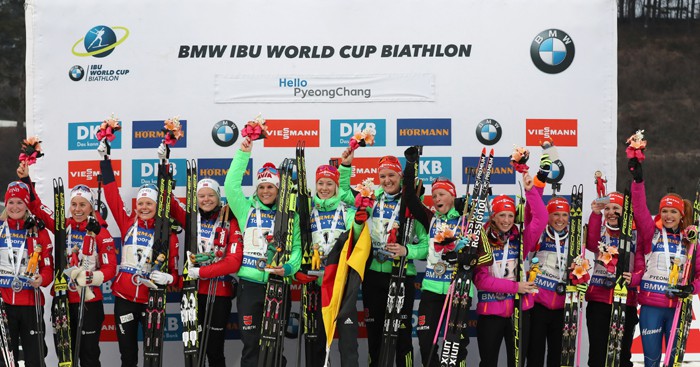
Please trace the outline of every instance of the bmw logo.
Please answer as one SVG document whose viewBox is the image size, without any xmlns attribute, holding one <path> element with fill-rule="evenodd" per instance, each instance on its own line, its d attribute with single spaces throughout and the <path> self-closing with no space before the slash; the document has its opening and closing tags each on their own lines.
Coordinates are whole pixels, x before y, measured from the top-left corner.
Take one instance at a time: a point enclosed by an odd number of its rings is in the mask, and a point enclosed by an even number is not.
<svg viewBox="0 0 700 367">
<path fill-rule="evenodd" d="M 500 139 L 502 135 L 502 129 L 500 123 L 492 119 L 485 119 L 480 122 L 477 126 L 476 131 L 476 137 L 482 144 L 487 145 L 493 145 L 497 143 Z"/>
<path fill-rule="evenodd" d="M 69 71 L 69 76 L 71 80 L 76 81 L 80 81 L 83 77 L 85 73 L 84 74 L 84 69 L 79 65 L 74 65 Z"/>
<path fill-rule="evenodd" d="M 557 74 L 567 69 L 571 64 L 574 58 L 575 48 L 573 41 L 566 32 L 556 29 L 551 29 L 540 32 L 534 39 L 531 44 L 530 52 L 532 60 L 536 67 L 543 72 L 550 74 Z"/>
<path fill-rule="evenodd" d="M 216 144 L 222 147 L 229 147 L 235 143 L 238 137 L 239 133 L 237 126 L 232 121 L 228 120 L 221 120 L 214 125 L 211 132 L 212 138 Z"/>
<path fill-rule="evenodd" d="M 565 168 L 561 160 L 556 160 L 552 162 L 552 164 L 550 173 L 548 176 L 546 181 L 551 184 L 552 183 L 559 183 L 563 178 L 565 174 Z"/>
</svg>

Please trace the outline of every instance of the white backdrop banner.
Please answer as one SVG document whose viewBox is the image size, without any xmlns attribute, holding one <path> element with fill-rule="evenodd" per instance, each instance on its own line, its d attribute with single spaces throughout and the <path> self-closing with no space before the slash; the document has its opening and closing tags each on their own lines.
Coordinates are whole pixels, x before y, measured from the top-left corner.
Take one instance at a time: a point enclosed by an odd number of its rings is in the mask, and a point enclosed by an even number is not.
<svg viewBox="0 0 700 367">
<path fill-rule="evenodd" d="M 483 147 L 494 148 L 496 159 L 492 178 L 493 194 L 517 194 L 519 177 L 507 163 L 514 144 L 527 146 L 534 151 L 531 166 L 537 166 L 541 141 L 551 138 L 560 149 L 550 180 L 562 183 L 562 193 L 567 194 L 573 184 L 584 183 L 586 204 L 595 196 L 593 172 L 600 170 L 609 177 L 608 188 L 615 189 L 617 63 L 615 2 L 604 0 L 557 1 L 445 0 L 438 3 L 412 0 L 397 4 L 387 1 L 314 1 L 310 0 L 253 2 L 148 0 L 137 3 L 121 0 L 106 2 L 29 0 L 27 8 L 28 56 L 27 60 L 28 134 L 40 136 L 46 155 L 31 170 L 41 196 L 50 203 L 51 178 L 63 176 L 69 187 L 82 183 L 95 187 L 99 158 L 96 152 L 95 132 L 99 123 L 114 113 L 124 126 L 111 150 L 118 181 L 127 207 L 140 184 L 155 180 L 156 150 L 160 140 L 163 120 L 176 115 L 182 119 L 186 136 L 170 154 L 176 167 L 177 195 L 184 195 L 184 159 L 197 159 L 200 175 L 223 181 L 231 159 L 240 144 L 240 128 L 260 112 L 268 121 L 271 137 L 256 144 L 244 182 L 247 195 L 253 191 L 251 172 L 267 161 L 278 163 L 292 155 L 298 139 L 306 142 L 309 172 L 342 152 L 353 132 L 371 125 L 377 130 L 376 145 L 357 151 L 353 183 L 376 174 L 377 158 L 387 154 L 401 156 L 407 145 L 424 145 L 424 156 L 419 175 L 427 181 L 439 177 L 450 177 L 462 193 L 466 191 L 467 167 L 474 166 Z M 166 365 L 181 365 L 177 294 L 168 306 L 169 320 Z M 118 359 L 111 293 L 107 283 L 106 320 L 103 332 L 103 362 Z M 237 365 L 241 343 L 236 339 L 227 342 L 229 365 Z M 234 307 L 228 329 L 231 340 L 239 336 Z M 469 346 L 469 365 L 479 361 L 475 339 Z M 286 353 L 293 359 L 295 347 L 290 341 Z M 118 228 L 110 221 L 112 236 L 119 238 Z M 414 360 L 420 361 L 416 339 Z M 360 343 L 364 357 L 367 344 Z"/>
</svg>

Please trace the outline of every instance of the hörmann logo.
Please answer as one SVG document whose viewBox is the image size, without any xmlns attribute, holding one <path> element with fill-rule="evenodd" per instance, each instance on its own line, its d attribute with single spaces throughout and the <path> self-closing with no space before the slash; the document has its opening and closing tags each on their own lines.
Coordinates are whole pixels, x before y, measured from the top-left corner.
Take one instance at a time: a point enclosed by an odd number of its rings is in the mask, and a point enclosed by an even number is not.
<svg viewBox="0 0 700 367">
<path fill-rule="evenodd" d="M 151 121 L 133 121 L 132 128 L 132 148 L 158 148 L 164 137 L 163 129 L 164 125 L 164 120 L 155 120 Z M 180 120 L 184 136 L 175 144 L 170 148 L 187 148 L 187 120 Z"/>
<path fill-rule="evenodd" d="M 373 128 L 376 132 L 374 146 L 386 146 L 386 119 L 331 119 L 331 147 L 343 147 L 348 146 L 350 140 L 356 132 L 358 133 L 367 128 Z"/>
<path fill-rule="evenodd" d="M 155 159 L 136 159 L 132 161 L 132 187 L 139 187 L 146 184 L 157 184 L 157 180 L 159 160 Z M 186 182 L 186 159 L 170 159 L 169 161 L 171 164 L 173 172 L 173 177 L 176 182 Z"/>
<path fill-rule="evenodd" d="M 93 160 L 89 161 L 68 161 L 68 187 L 75 187 L 76 185 L 83 184 L 92 188 L 97 188 L 97 175 L 100 174 L 100 160 Z M 121 187 L 121 160 L 112 160 L 112 166 L 114 171 L 115 181 L 118 187 Z"/>
<path fill-rule="evenodd" d="M 68 150 L 89 150 L 96 149 L 99 144 L 95 134 L 99 131 L 100 122 L 76 122 L 68 124 Z M 115 139 L 110 144 L 112 149 L 121 149 L 121 131 L 115 133 Z"/>
<path fill-rule="evenodd" d="M 544 140 L 551 140 L 555 146 L 577 146 L 577 119 L 526 119 L 526 146 L 539 146 Z"/>
<path fill-rule="evenodd" d="M 406 118 L 404 119 L 397 119 L 397 146 L 410 146 L 414 145 L 433 146 L 451 146 L 451 119 L 447 118 Z"/>
<path fill-rule="evenodd" d="M 431 184 L 436 179 L 440 177 L 444 177 L 452 180 L 451 167 L 451 157 L 426 157 L 422 156 L 418 163 L 418 177 L 423 179 L 424 185 Z M 405 158 L 399 157 L 402 167 L 406 166 Z"/>
<path fill-rule="evenodd" d="M 197 163 L 198 165 L 198 174 L 200 179 L 205 178 L 210 178 L 215 180 L 221 185 L 222 195 L 223 197 L 225 195 L 223 188 L 226 176 L 230 167 L 232 159 L 228 158 L 219 159 L 217 158 L 200 158 Z M 252 186 L 252 169 L 253 159 L 250 158 L 243 177 L 242 184 L 244 186 Z"/>
<path fill-rule="evenodd" d="M 516 180 L 515 171 L 510 164 L 510 157 L 494 157 L 493 167 L 491 169 L 490 184 L 515 184 Z M 463 157 L 462 162 L 462 183 L 465 184 L 469 183 L 473 184 L 475 179 L 473 175 L 473 171 L 478 165 L 480 157 Z M 473 177 L 469 177 L 470 173 Z"/>
<path fill-rule="evenodd" d="M 319 127 L 319 120 L 266 120 L 265 123 L 268 129 L 269 136 L 263 140 L 265 147 L 296 147 L 298 141 L 304 141 L 306 147 L 319 147 L 319 138 L 320 134 Z"/>
</svg>

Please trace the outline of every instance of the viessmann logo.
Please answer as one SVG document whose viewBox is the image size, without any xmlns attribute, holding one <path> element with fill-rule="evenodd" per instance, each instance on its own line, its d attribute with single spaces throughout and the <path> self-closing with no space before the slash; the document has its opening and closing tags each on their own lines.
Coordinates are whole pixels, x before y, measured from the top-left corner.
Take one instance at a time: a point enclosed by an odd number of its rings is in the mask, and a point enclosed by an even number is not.
<svg viewBox="0 0 700 367">
<path fill-rule="evenodd" d="M 447 118 L 407 118 L 405 119 L 397 119 L 397 146 L 404 146 L 421 145 L 426 146 L 451 146 L 451 119 Z"/>
<path fill-rule="evenodd" d="M 378 164 L 380 157 L 357 157 L 353 159 L 352 166 L 351 185 L 356 185 L 360 183 L 364 180 L 368 178 L 373 178 L 375 186 L 379 186 L 378 173 Z M 342 159 L 340 158 L 334 158 L 337 159 Z"/>
<path fill-rule="evenodd" d="M 319 147 L 319 120 L 266 120 L 265 123 L 268 129 L 269 136 L 264 141 L 264 147 L 296 147 L 298 141 L 304 141 L 306 147 Z"/>
<path fill-rule="evenodd" d="M 573 147 L 577 146 L 577 119 L 526 119 L 526 146 L 539 146 L 544 140 L 551 140 L 555 146 L 568 146 Z"/>
<path fill-rule="evenodd" d="M 74 122 L 68 124 L 68 150 L 90 150 L 98 148 L 99 143 L 96 137 L 96 135 L 102 122 L 97 121 L 95 122 Z M 121 131 L 115 132 L 115 139 L 109 144 L 112 149 L 121 149 Z"/>
<path fill-rule="evenodd" d="M 100 160 L 93 160 L 89 161 L 68 161 L 68 186 L 73 187 L 77 185 L 82 184 L 92 188 L 97 188 L 97 175 L 100 174 Z M 121 160 L 112 160 L 112 166 L 114 171 L 115 181 L 118 187 L 121 187 Z"/>
</svg>

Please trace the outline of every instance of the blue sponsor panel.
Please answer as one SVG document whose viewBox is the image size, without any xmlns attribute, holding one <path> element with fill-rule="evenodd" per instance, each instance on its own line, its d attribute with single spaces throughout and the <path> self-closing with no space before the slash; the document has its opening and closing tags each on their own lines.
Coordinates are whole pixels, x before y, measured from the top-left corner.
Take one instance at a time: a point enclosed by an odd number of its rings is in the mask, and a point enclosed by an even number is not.
<svg viewBox="0 0 700 367">
<path fill-rule="evenodd" d="M 164 334 L 163 341 L 182 341 L 182 328 L 181 317 L 180 313 L 167 313 L 165 316 Z M 139 323 L 138 341 L 143 341 L 143 331 L 141 323 Z M 179 303 L 179 299 L 177 302 Z"/>
<path fill-rule="evenodd" d="M 493 165 L 490 178 L 490 184 L 516 184 L 516 171 L 510 164 L 510 157 L 494 157 Z M 477 157 L 462 157 L 462 183 L 466 185 L 468 181 L 473 184 L 474 182 L 474 177 L 468 178 L 468 169 L 474 169 L 478 167 L 480 157 L 476 156 Z"/>
<path fill-rule="evenodd" d="M 163 127 L 164 129 L 164 120 L 156 120 L 154 121 L 133 121 L 132 128 L 132 148 L 158 148 L 164 137 Z M 180 120 L 181 127 L 184 134 L 184 136 L 180 139 L 171 148 L 187 148 L 187 120 Z"/>
<path fill-rule="evenodd" d="M 132 161 L 132 187 L 139 187 L 146 184 L 157 184 L 157 179 L 159 160 L 157 159 L 137 159 Z M 185 183 L 186 181 L 186 159 L 172 159 L 169 161 L 172 165 L 173 169 L 173 177 L 176 182 Z"/>
<path fill-rule="evenodd" d="M 226 176 L 230 167 L 232 159 L 228 158 L 199 158 L 197 162 L 198 173 L 199 179 L 205 178 L 209 178 L 213 179 L 222 186 L 222 195 L 224 195 L 223 188 Z M 252 186 L 252 171 L 253 159 L 250 158 L 243 177 L 242 184 L 244 186 Z"/>
<path fill-rule="evenodd" d="M 343 147 L 348 146 L 350 139 L 355 134 L 369 127 L 375 129 L 376 132 L 374 146 L 386 146 L 386 119 L 331 119 L 331 147 Z"/>
<path fill-rule="evenodd" d="M 104 282 L 101 286 L 101 290 L 103 294 L 103 303 L 108 304 L 114 304 L 114 296 L 111 288 L 114 280 L 110 280 Z M 114 248 L 116 253 L 116 257 L 117 265 L 121 263 L 121 247 L 122 241 L 121 237 L 113 237 L 114 242 Z"/>
<path fill-rule="evenodd" d="M 403 119 L 397 119 L 397 146 L 410 146 L 414 145 L 431 146 L 448 146 L 452 145 L 451 136 L 451 118 L 405 118 Z"/>
<path fill-rule="evenodd" d="M 418 177 L 423 180 L 425 185 L 430 184 L 436 179 L 440 177 L 444 177 L 452 180 L 451 165 L 451 157 L 421 157 L 418 164 Z M 406 164 L 405 158 L 401 157 L 399 159 L 404 168 Z"/>
<path fill-rule="evenodd" d="M 94 122 L 73 122 L 68 124 L 68 150 L 89 150 L 96 149 L 99 144 L 96 135 L 102 122 L 96 121 Z M 109 143 L 112 149 L 121 149 L 121 131 L 114 133 L 115 139 Z"/>
</svg>

